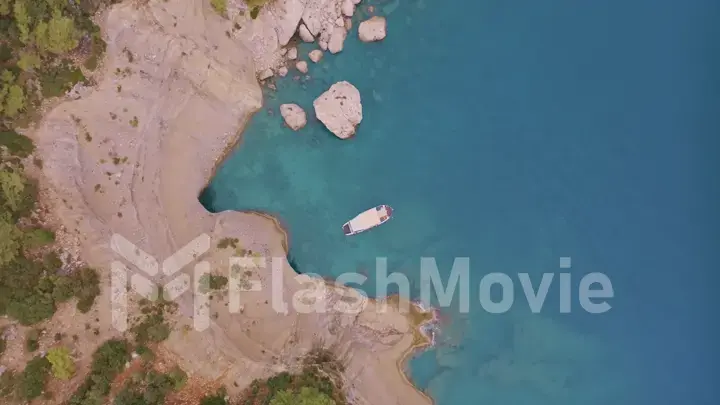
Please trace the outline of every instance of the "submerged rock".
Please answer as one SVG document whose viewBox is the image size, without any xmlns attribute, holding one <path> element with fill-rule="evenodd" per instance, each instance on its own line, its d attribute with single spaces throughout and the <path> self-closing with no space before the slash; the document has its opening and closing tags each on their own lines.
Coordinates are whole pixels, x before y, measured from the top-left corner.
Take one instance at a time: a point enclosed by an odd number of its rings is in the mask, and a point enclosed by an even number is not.
<svg viewBox="0 0 720 405">
<path fill-rule="evenodd" d="M 307 73 L 308 71 L 308 65 L 306 61 L 298 61 L 296 64 L 296 69 L 302 73 Z"/>
<path fill-rule="evenodd" d="M 343 27 L 335 27 L 332 32 L 330 38 L 328 45 L 328 49 L 331 53 L 335 54 L 343 50 L 343 46 L 347 35 L 346 29 L 342 26 Z"/>
<path fill-rule="evenodd" d="M 317 118 L 325 125 L 327 129 L 341 139 L 345 139 L 350 137 L 355 134 L 357 125 L 362 121 L 362 107 L 360 93 L 356 87 L 346 81 L 342 81 L 332 85 L 328 90 L 315 100 L 313 104 Z"/>
<path fill-rule="evenodd" d="M 358 34 L 361 41 L 366 42 L 378 41 L 384 39 L 386 36 L 386 18 L 379 16 L 374 16 L 369 19 L 365 21 L 361 22 L 358 28 Z"/>
<path fill-rule="evenodd" d="M 309 57 L 312 62 L 317 63 L 321 60 L 323 56 L 323 52 L 320 50 L 316 50 L 318 49 L 314 50 L 309 53 Z"/>
<path fill-rule="evenodd" d="M 296 131 L 302 128 L 306 125 L 307 121 L 306 114 L 300 106 L 296 104 L 282 104 L 280 107 L 280 112 L 285 122 L 291 129 Z"/>
</svg>

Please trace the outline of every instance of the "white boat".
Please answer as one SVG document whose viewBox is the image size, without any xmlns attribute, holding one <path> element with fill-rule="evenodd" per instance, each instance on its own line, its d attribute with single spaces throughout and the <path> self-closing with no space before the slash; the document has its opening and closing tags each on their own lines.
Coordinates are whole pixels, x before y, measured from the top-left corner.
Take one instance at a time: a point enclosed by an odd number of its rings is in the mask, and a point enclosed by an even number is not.
<svg viewBox="0 0 720 405">
<path fill-rule="evenodd" d="M 361 213 L 343 225 L 343 231 L 346 236 L 354 235 L 380 225 L 388 221 L 392 216 L 393 209 L 387 205 L 379 205 L 379 206 L 369 209 Z"/>
</svg>

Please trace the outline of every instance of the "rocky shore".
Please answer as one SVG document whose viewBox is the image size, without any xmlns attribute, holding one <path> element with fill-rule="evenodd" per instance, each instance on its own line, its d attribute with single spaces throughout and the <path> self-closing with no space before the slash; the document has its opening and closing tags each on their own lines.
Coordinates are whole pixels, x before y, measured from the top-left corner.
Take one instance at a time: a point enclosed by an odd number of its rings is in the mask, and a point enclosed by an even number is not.
<svg viewBox="0 0 720 405">
<path fill-rule="evenodd" d="M 247 121 L 263 105 L 258 75 L 271 69 L 273 75 L 286 63 L 286 46 L 297 31 L 318 41 L 320 47 L 329 47 L 345 27 L 350 7 L 347 0 L 276 0 L 262 9 L 256 19 L 251 19 L 243 2 L 228 2 L 228 18 L 221 17 L 203 0 L 152 0 L 115 4 L 99 18 L 108 47 L 101 70 L 96 74 L 97 85 L 71 100 L 64 101 L 50 110 L 31 134 L 43 163 L 41 182 L 48 205 L 79 247 L 79 256 L 89 264 L 107 271 L 103 296 L 98 301 L 100 314 L 110 317 L 111 309 L 109 271 L 112 262 L 120 259 L 109 246 L 112 236 L 118 233 L 160 262 L 205 233 L 211 237 L 211 250 L 199 256 L 215 274 L 228 275 L 230 255 L 286 257 L 285 233 L 274 219 L 255 213 L 227 212 L 212 215 L 198 202 L 198 195 L 212 177 L 217 165 L 237 142 Z M 289 304 L 287 314 L 279 313 L 270 305 L 276 292 L 291 304 L 295 293 L 314 285 L 321 292 L 314 298 L 330 308 L 349 296 L 361 299 L 355 291 L 296 275 L 285 259 L 281 262 L 282 286 L 272 284 L 270 268 L 250 267 L 244 273 L 267 289 L 243 294 L 234 313 L 224 304 L 229 294 L 208 303 L 207 311 L 213 316 L 207 331 L 192 331 L 193 297 L 188 292 L 179 298 L 178 326 L 163 345 L 191 375 L 223 383 L 231 393 L 245 389 L 252 380 L 297 367 L 298 359 L 320 340 L 347 355 L 346 388 L 353 393 L 353 404 L 427 405 L 432 401 L 409 383 L 401 364 L 416 346 L 428 343 L 418 336 L 418 328 L 425 318 L 417 309 L 404 314 L 397 299 L 382 312 L 381 303 L 370 300 L 360 313 L 342 313 L 331 309 L 324 313 L 302 313 Z M 152 280 L 163 285 L 178 276 L 160 274 Z M 235 248 L 218 248 L 218 242 L 232 238 Z M 181 269 L 192 276 L 193 265 Z"/>
</svg>

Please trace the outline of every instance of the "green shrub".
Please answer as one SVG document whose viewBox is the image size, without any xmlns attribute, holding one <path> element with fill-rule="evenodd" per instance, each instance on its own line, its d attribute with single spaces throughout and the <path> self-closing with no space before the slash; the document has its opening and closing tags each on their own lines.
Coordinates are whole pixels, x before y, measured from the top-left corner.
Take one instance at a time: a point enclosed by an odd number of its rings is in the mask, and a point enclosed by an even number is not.
<svg viewBox="0 0 720 405">
<path fill-rule="evenodd" d="M 30 248 L 36 248 L 44 246 L 53 243 L 55 240 L 55 233 L 49 230 L 41 228 L 37 228 L 24 232 L 24 246 Z"/>
<path fill-rule="evenodd" d="M 218 390 L 215 394 L 208 395 L 201 399 L 200 405 L 229 405 L 225 399 L 227 395 L 226 389 L 223 387 Z"/>
<path fill-rule="evenodd" d="M 51 366 L 50 362 L 44 357 L 37 356 L 28 362 L 22 374 L 20 382 L 20 393 L 21 397 L 29 401 L 39 397 L 43 392 L 48 379 Z"/>
<path fill-rule="evenodd" d="M 12 155 L 24 158 L 34 152 L 35 146 L 31 139 L 14 131 L 0 131 L 0 146 L 5 146 Z"/>
<path fill-rule="evenodd" d="M 224 17 L 227 16 L 227 0 L 210 0 L 211 5 L 214 10 L 219 14 Z"/>
<path fill-rule="evenodd" d="M 39 350 L 39 342 L 40 332 L 35 329 L 31 329 L 26 333 L 25 347 L 28 352 L 33 352 Z"/>
<path fill-rule="evenodd" d="M 68 380 L 75 374 L 75 364 L 70 356 L 68 349 L 64 347 L 56 347 L 49 350 L 47 356 L 48 361 L 51 363 L 53 375 L 57 378 L 64 380 Z"/>
<path fill-rule="evenodd" d="M 41 72 L 40 82 L 42 89 L 42 93 L 44 97 L 58 97 L 63 95 L 74 86 L 77 82 L 84 82 L 85 78 L 81 70 L 74 66 L 69 61 L 64 61 L 57 66 L 47 68 Z"/>
<path fill-rule="evenodd" d="M 83 384 L 78 388 L 68 401 L 66 405 L 101 405 L 105 402 L 104 398 L 109 394 L 112 382 L 118 374 L 122 372 L 126 362 L 130 359 L 128 345 L 127 341 L 114 339 L 106 341 L 102 346 L 100 346 L 93 355 L 93 360 L 90 373 Z"/>
</svg>

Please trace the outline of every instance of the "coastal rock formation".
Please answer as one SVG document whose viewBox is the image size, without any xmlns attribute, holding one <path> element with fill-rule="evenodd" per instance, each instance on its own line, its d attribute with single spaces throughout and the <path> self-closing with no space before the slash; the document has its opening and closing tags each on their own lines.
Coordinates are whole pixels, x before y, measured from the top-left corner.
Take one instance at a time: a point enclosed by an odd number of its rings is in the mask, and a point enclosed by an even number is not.
<svg viewBox="0 0 720 405">
<path fill-rule="evenodd" d="M 294 60 L 296 59 L 298 55 L 298 51 L 296 47 L 293 47 L 289 49 L 287 53 L 287 58 L 290 60 Z"/>
<path fill-rule="evenodd" d="M 345 39 L 346 39 L 347 33 L 343 25 L 342 27 L 335 27 L 332 32 L 330 38 L 328 45 L 328 50 L 334 54 L 338 53 L 342 51 Z"/>
<path fill-rule="evenodd" d="M 292 129 L 297 131 L 305 126 L 307 122 L 306 113 L 299 105 L 295 104 L 282 104 L 280 107 L 280 112 L 286 124 Z"/>
<path fill-rule="evenodd" d="M 285 77 L 288 73 L 288 68 L 284 66 L 283 66 L 278 69 L 278 75 L 281 77 Z"/>
<path fill-rule="evenodd" d="M 386 36 L 386 19 L 381 16 L 374 16 L 369 19 L 365 21 L 361 22 L 358 28 L 358 34 L 361 41 L 366 42 L 378 41 L 384 39 Z"/>
<path fill-rule="evenodd" d="M 296 69 L 302 73 L 307 73 L 308 71 L 308 65 L 306 61 L 298 61 L 296 64 Z"/>
<path fill-rule="evenodd" d="M 355 134 L 356 128 L 362 120 L 362 107 L 360 94 L 357 88 L 348 82 L 342 81 L 332 85 L 329 90 L 325 92 L 316 99 L 313 104 L 317 118 L 325 125 L 327 129 L 341 139 L 345 139 L 350 137 Z"/>
<path fill-rule="evenodd" d="M 210 214 L 197 199 L 226 153 L 237 144 L 241 130 L 263 103 L 257 73 L 279 68 L 275 60 L 282 50 L 269 8 L 231 37 L 225 35 L 230 23 L 211 9 L 206 0 L 147 0 L 114 4 L 98 18 L 107 47 L 101 71 L 94 76 L 98 83 L 75 100 L 62 100 L 49 111 L 31 134 L 43 163 L 40 182 L 52 211 L 69 233 L 78 236 L 82 260 L 101 271 L 103 294 L 96 302 L 100 320 L 113 320 L 110 296 L 127 289 L 112 289 L 108 281 L 112 262 L 125 260 L 111 248 L 125 244 L 161 262 L 186 246 L 207 245 L 196 251 L 212 271 L 233 277 L 229 258 L 242 255 L 247 261 L 243 273 L 261 285 L 261 291 L 240 294 L 226 307 L 224 300 L 206 300 L 200 292 L 188 291 L 177 297 L 178 310 L 171 320 L 176 329 L 161 346 L 191 377 L 227 387 L 230 395 L 239 393 L 255 379 L 301 367 L 300 359 L 319 339 L 349 354 L 344 374 L 355 405 L 430 405 L 430 399 L 412 386 L 398 366 L 418 343 L 415 318 L 396 308 L 381 309 L 376 301 L 361 299 L 354 290 L 330 286 L 312 300 L 327 312 L 304 313 L 293 305 L 293 297 L 306 291 L 308 283 L 326 287 L 325 281 L 297 275 L 287 261 L 287 236 L 275 219 L 257 213 L 229 212 Z M 161 286 L 181 275 L 195 278 L 193 261 L 169 277 L 162 271 L 151 280 Z M 338 310 L 337 304 L 353 294 L 362 306 L 354 313 Z M 237 247 L 220 248 L 220 242 L 229 239 L 237 241 Z M 351 123 L 362 117 L 357 109 L 344 121 Z M 79 355 L 87 359 L 91 352 L 79 347 Z M 85 141 L 81 132 L 91 134 L 95 141 Z M 109 325 L 106 333 L 121 334 Z M 128 62 L 126 51 L 137 57 Z M 341 114 L 348 107 L 335 107 Z M 115 71 L 131 72 L 116 76 Z"/>
<path fill-rule="evenodd" d="M 300 37 L 304 42 L 311 43 L 315 41 L 313 34 L 312 34 L 304 23 L 300 23 L 298 30 Z"/>
<path fill-rule="evenodd" d="M 341 7 L 342 14 L 348 17 L 352 17 L 354 13 L 355 5 L 353 1 L 351 0 L 344 0 Z"/>
<path fill-rule="evenodd" d="M 317 50 L 317 49 L 310 52 L 309 53 L 309 57 L 312 62 L 317 63 L 321 60 L 323 56 L 323 52 L 321 50 Z"/>
</svg>

